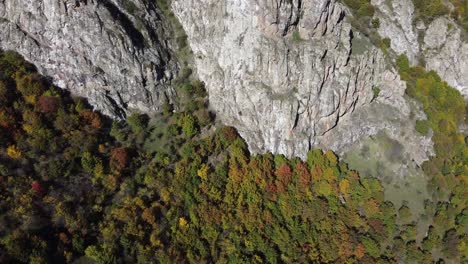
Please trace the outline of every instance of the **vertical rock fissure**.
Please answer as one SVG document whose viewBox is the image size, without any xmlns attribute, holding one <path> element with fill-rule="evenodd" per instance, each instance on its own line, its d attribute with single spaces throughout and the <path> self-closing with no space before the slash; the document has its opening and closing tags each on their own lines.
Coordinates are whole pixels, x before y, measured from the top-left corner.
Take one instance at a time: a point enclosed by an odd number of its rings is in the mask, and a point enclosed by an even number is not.
<svg viewBox="0 0 468 264">
<path fill-rule="evenodd" d="M 103 5 L 109 12 L 115 21 L 119 22 L 122 27 L 130 38 L 134 47 L 138 49 L 143 49 L 144 47 L 145 40 L 143 36 L 139 30 L 134 26 L 132 21 L 116 6 L 108 0 L 102 0 L 100 1 Z"/>
</svg>

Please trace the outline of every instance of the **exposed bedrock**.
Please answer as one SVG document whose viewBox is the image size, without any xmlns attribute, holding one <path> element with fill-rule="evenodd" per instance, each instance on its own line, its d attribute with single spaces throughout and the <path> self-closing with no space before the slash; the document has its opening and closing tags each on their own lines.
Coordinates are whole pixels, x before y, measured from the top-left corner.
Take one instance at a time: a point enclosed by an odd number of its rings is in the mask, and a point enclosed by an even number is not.
<svg viewBox="0 0 468 264">
<path fill-rule="evenodd" d="M 63 88 L 69 89 L 73 94 L 87 97 L 96 108 L 112 116 L 123 117 L 128 110 L 154 111 L 158 110 L 164 97 L 172 92 L 165 83 L 176 73 L 177 69 L 170 55 L 164 30 L 165 25 L 153 1 L 135 0 L 9 0 L 0 2 L 0 48 L 7 50 L 15 50 L 37 66 L 41 73 L 51 77 L 55 84 Z"/>
<path fill-rule="evenodd" d="M 411 121 L 414 116 L 424 118 L 404 97 L 405 86 L 389 59 L 365 37 L 351 28 L 349 18 L 351 13 L 346 7 L 334 0 L 172 0 L 172 8 L 187 33 L 189 44 L 194 53 L 194 67 L 200 79 L 206 83 L 212 108 L 223 123 L 236 127 L 254 152 L 271 152 L 304 157 L 310 148 L 319 147 L 342 152 L 356 141 L 384 130 L 392 137 L 410 145 L 412 159 L 420 163 L 432 149 L 430 140 L 415 133 Z M 41 73 L 49 76 L 58 86 L 68 89 L 74 94 L 84 96 L 98 109 L 114 117 L 124 117 L 127 112 L 134 110 L 149 112 L 158 111 L 163 101 L 176 98 L 170 82 L 178 73 L 178 66 L 173 54 L 171 26 L 152 1 L 140 0 L 0 0 L 0 48 L 15 50 L 37 66 Z M 466 55 L 459 28 L 450 26 L 450 20 L 442 18 L 427 26 L 427 32 L 435 32 L 421 42 L 418 33 L 411 24 L 412 8 L 400 14 L 394 6 L 385 11 L 386 1 L 377 12 L 382 21 L 381 35 L 391 37 L 393 49 L 398 52 L 407 50 L 410 58 L 415 61 L 424 50 L 428 68 L 434 68 L 451 84 L 461 89 L 466 86 Z M 408 31 L 386 30 L 389 22 Z M 446 27 L 447 35 L 440 33 Z M 450 62 L 460 66 L 450 67 Z"/>
<path fill-rule="evenodd" d="M 222 121 L 237 128 L 255 152 L 271 152 L 304 157 L 307 151 L 313 147 L 329 148 L 339 152 L 363 137 L 385 130 L 395 137 L 403 138 L 402 134 L 419 147 L 412 151 L 413 158 L 419 162 L 426 158 L 426 152 L 431 150 L 431 141 L 414 133 L 413 126 L 401 125 L 409 118 L 411 110 L 404 96 L 405 84 L 380 50 L 376 48 L 364 37 L 352 29 L 348 21 L 349 11 L 342 5 L 332 0 L 295 0 L 291 1 L 249 0 L 173 0 L 172 8 L 184 27 L 194 54 L 198 75 L 207 85 L 212 106 Z"/>
<path fill-rule="evenodd" d="M 391 39 L 391 47 L 397 54 L 401 54 L 405 53 L 413 63 L 421 63 L 425 64 L 427 69 L 436 71 L 440 76 L 452 86 L 459 90 L 468 99 L 468 43 L 466 37 L 466 33 L 453 20 L 448 17 L 438 17 L 427 25 L 420 21 L 415 22 L 415 10 L 412 0 L 395 0 L 391 1 L 381 0 L 371 0 L 372 4 L 376 7 L 375 17 L 379 19 L 380 25 L 378 32 L 382 37 Z"/>
</svg>

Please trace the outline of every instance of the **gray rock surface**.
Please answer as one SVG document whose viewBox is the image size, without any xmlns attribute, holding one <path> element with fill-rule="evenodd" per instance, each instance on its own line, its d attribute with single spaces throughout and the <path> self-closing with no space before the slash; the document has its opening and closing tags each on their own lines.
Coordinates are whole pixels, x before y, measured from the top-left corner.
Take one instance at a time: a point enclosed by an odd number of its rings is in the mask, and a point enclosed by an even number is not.
<svg viewBox="0 0 468 264">
<path fill-rule="evenodd" d="M 435 20 L 429 25 L 424 37 L 424 42 L 423 47 L 426 60 L 426 68 L 438 72 L 440 76 L 452 86 L 456 88 L 464 95 L 465 99 L 468 99 L 468 42 L 462 38 L 462 30 L 452 21 L 443 17 Z"/>
<path fill-rule="evenodd" d="M 391 1 L 381 0 L 371 0 L 372 5 L 376 7 L 377 11 L 375 16 L 379 19 L 380 25 L 378 29 L 378 34 L 384 38 L 389 38 L 391 41 L 391 47 L 397 54 L 401 54 L 405 53 L 413 64 L 417 63 L 419 52 L 420 54 L 420 49 L 418 41 L 418 33 L 413 24 L 415 10 L 412 0 L 395 0 Z"/>
<path fill-rule="evenodd" d="M 395 0 L 391 1 L 381 0 L 372 0 L 371 2 L 376 8 L 375 17 L 379 19 L 380 25 L 378 32 L 381 37 L 391 39 L 391 47 L 397 54 L 401 54 L 405 53 L 413 64 L 415 64 L 421 61 L 426 61 L 426 69 L 436 71 L 444 80 L 457 89 L 468 99 L 468 41 L 462 35 L 462 29 L 451 19 L 447 17 L 441 17 L 434 20 L 428 25 L 424 25 L 423 21 L 415 21 L 414 8 L 412 0 Z"/>
<path fill-rule="evenodd" d="M 405 84 L 380 50 L 372 45 L 367 38 L 352 29 L 348 20 L 350 13 L 346 7 L 334 0 L 172 0 L 172 8 L 188 35 L 188 41 L 194 53 L 195 68 L 200 79 L 206 83 L 212 108 L 223 123 L 236 127 L 254 152 L 271 152 L 304 157 L 308 150 L 313 147 L 332 149 L 341 153 L 361 139 L 385 130 L 388 135 L 411 147 L 409 156 L 420 164 L 433 149 L 430 140 L 415 133 L 410 117 L 419 112 L 404 98 Z M 167 32 L 170 27 L 152 1 L 140 0 L 0 0 L 0 47 L 17 51 L 37 66 L 40 72 L 51 77 L 56 84 L 88 99 L 97 108 L 107 114 L 121 117 L 128 111 L 135 109 L 146 112 L 157 111 L 163 99 L 175 97 L 169 83 L 178 70 L 171 51 L 171 38 Z M 411 50 L 414 60 L 422 47 L 414 44 L 417 39 L 416 31 L 398 30 L 393 25 L 411 28 L 411 9 L 405 9 L 406 0 L 400 0 L 381 15 L 395 15 L 393 10 L 398 10 L 398 18 L 383 23 L 392 39 L 392 47 L 397 51 Z M 450 36 L 427 41 L 426 47 L 447 47 L 446 54 L 455 52 L 448 45 Z M 454 46 L 458 43 L 455 37 Z"/>
<path fill-rule="evenodd" d="M 321 147 L 341 152 L 363 137 L 375 134 L 384 129 L 398 139 L 404 133 L 418 148 L 413 149 L 412 158 L 423 161 L 432 147 L 430 141 L 414 133 L 414 126 L 402 125 L 404 120 L 409 120 L 410 106 L 403 97 L 405 85 L 380 50 L 375 48 L 366 38 L 352 30 L 347 18 L 350 13 L 343 5 L 331 0 L 278 1 L 256 0 L 174 0 L 171 7 L 185 29 L 194 55 L 199 78 L 206 83 L 212 106 L 223 123 L 236 127 L 254 152 L 269 152 L 303 156 L 311 147 Z M 373 91 L 380 88 L 379 96 L 375 99 Z"/>
<path fill-rule="evenodd" d="M 50 76 L 57 86 L 68 89 L 74 94 L 86 97 L 98 109 L 112 116 L 123 116 L 128 109 L 138 109 L 142 111 L 153 111 L 158 110 L 166 93 L 172 93 L 165 84 L 177 71 L 175 64 L 171 61 L 164 35 L 164 24 L 153 1 L 133 0 L 4 0 L 0 2 L 0 47 L 6 50 L 10 49 L 18 52 L 36 65 L 42 74 Z"/>
</svg>

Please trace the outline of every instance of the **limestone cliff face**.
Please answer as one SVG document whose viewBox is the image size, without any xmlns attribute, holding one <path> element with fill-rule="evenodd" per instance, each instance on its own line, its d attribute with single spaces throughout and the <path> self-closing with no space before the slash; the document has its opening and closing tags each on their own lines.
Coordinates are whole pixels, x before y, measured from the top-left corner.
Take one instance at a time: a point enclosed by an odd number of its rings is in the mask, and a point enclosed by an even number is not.
<svg viewBox="0 0 468 264">
<path fill-rule="evenodd" d="M 223 123 L 237 127 L 254 152 L 271 152 L 304 157 L 311 147 L 320 147 L 341 152 L 360 139 L 383 130 L 412 150 L 410 157 L 420 163 L 431 149 L 430 139 L 419 136 L 414 132 L 414 121 L 410 117 L 425 118 L 411 112 L 409 104 L 403 97 L 405 88 L 391 62 L 361 34 L 352 29 L 349 20 L 351 12 L 343 5 L 333 0 L 172 0 L 172 8 L 188 35 L 188 42 L 194 53 L 194 67 L 200 79 L 206 83 L 212 108 Z M 126 112 L 134 109 L 147 112 L 158 111 L 164 98 L 172 99 L 175 95 L 168 82 L 177 74 L 177 63 L 173 58 L 168 24 L 151 0 L 0 0 L 0 48 L 15 50 L 37 66 L 41 73 L 50 76 L 56 84 L 76 94 L 87 97 L 92 104 L 109 115 L 123 117 Z M 410 57 L 415 59 L 422 49 L 435 60 L 427 59 L 428 67 L 445 68 L 447 81 L 452 76 L 463 85 L 463 67 L 456 74 L 448 73 L 452 69 L 439 65 L 438 51 L 445 49 L 447 54 L 457 53 L 460 35 L 428 39 L 423 46 L 416 45 L 419 35 L 412 31 L 385 30 L 387 15 L 389 25 L 411 25 L 406 13 L 398 14 L 401 19 L 391 20 L 397 9 L 390 8 L 377 12 L 382 18 L 383 28 L 381 34 L 392 31 L 392 47 L 397 51 L 411 50 Z M 438 31 L 439 24 L 433 24 L 428 30 Z M 413 10 L 402 7 L 400 11 L 412 14 Z"/>
<path fill-rule="evenodd" d="M 340 151 L 364 136 L 372 135 L 383 129 L 387 129 L 397 137 L 407 129 L 412 142 L 422 147 L 417 159 L 424 159 L 426 150 L 430 148 L 430 143 L 411 132 L 413 125 L 406 129 L 401 120 L 409 120 L 410 109 L 403 97 L 405 86 L 394 69 L 379 49 L 375 48 L 367 39 L 352 29 L 348 20 L 350 13 L 343 5 L 331 0 L 294 0 L 290 1 L 248 0 L 173 0 L 172 8 L 185 29 L 194 55 L 199 78 L 206 82 L 212 106 L 222 121 L 237 128 L 253 150 L 260 152 L 270 151 L 276 153 L 304 156 L 311 147 L 323 147 Z M 377 89 L 381 91 L 376 99 L 374 93 Z"/>
<path fill-rule="evenodd" d="M 164 35 L 164 24 L 158 11 L 152 1 L 135 0 L 0 0 L 0 48 L 7 50 L 15 50 L 37 66 L 40 72 L 51 77 L 58 86 L 71 90 L 75 94 L 87 97 L 94 106 L 112 116 L 123 116 L 128 109 L 136 109 L 144 111 L 154 111 L 158 109 L 165 94 L 171 92 L 164 83 L 176 73 L 176 68 L 170 57 Z"/>
<path fill-rule="evenodd" d="M 463 30 L 455 23 L 450 18 L 444 17 L 437 18 L 428 25 L 424 25 L 422 21 L 415 21 L 415 12 L 412 0 L 395 0 L 391 1 L 381 0 L 372 0 L 372 4 L 376 7 L 377 11 L 375 15 L 380 21 L 380 27 L 378 31 L 382 37 L 387 37 L 391 39 L 391 48 L 398 54 L 406 53 L 411 61 L 414 63 L 422 61 L 426 63 L 426 68 L 435 71 L 452 86 L 456 88 L 468 99 L 468 43 L 463 36 Z"/>
</svg>

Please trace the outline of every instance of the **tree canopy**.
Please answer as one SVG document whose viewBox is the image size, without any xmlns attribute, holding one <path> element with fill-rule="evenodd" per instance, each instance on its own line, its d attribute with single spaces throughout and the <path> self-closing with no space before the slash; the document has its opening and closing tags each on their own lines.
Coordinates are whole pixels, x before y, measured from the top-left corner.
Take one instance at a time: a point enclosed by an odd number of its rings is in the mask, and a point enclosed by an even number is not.
<svg viewBox="0 0 468 264">
<path fill-rule="evenodd" d="M 427 205 L 434 218 L 428 233 L 422 240 L 417 238 L 417 230 L 408 207 L 396 208 L 385 199 L 383 188 L 378 179 L 362 177 L 341 161 L 332 151 L 311 150 L 305 160 L 270 154 L 254 155 L 250 153 L 245 142 L 232 127 L 208 128 L 213 125 L 210 118 L 201 123 L 201 117 L 212 116 L 206 107 L 207 101 L 201 82 L 184 81 L 181 93 L 195 89 L 198 93 L 187 93 L 175 112 L 169 102 L 164 112 L 155 116 L 151 122 L 140 114 L 131 115 L 127 121 L 112 121 L 92 109 L 83 99 L 75 98 L 50 84 L 36 72 L 34 67 L 12 52 L 0 53 L 0 229 L 0 263 L 65 263 L 77 261 L 100 263 L 228 262 L 233 263 L 382 263 L 411 262 L 426 263 L 433 260 L 466 260 L 466 146 L 456 127 L 462 120 L 458 115 L 464 113 L 464 102 L 457 93 L 434 74 L 407 67 L 408 94 L 421 101 L 428 116 L 428 126 L 434 133 L 437 156 L 423 166 L 431 177 L 435 199 Z"/>
</svg>

